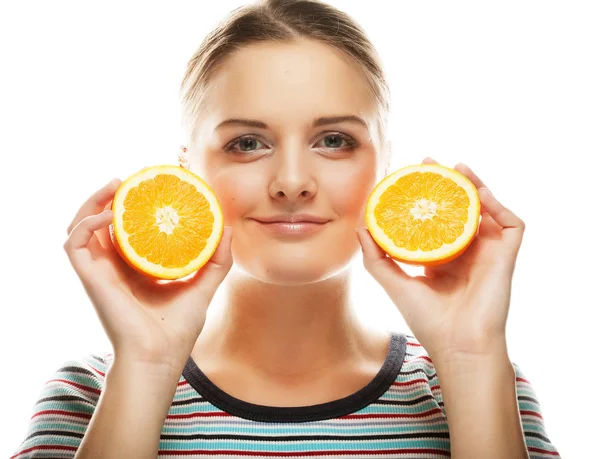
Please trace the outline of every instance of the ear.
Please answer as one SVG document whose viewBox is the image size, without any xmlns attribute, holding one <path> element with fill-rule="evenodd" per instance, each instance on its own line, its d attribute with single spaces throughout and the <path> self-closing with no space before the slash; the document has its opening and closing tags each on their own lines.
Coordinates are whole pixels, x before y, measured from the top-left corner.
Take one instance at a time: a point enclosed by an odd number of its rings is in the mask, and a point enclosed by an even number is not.
<svg viewBox="0 0 600 459">
<path fill-rule="evenodd" d="M 190 168 L 189 158 L 187 153 L 187 149 L 183 144 L 180 148 L 180 151 L 178 157 L 178 164 L 182 167 L 186 169 Z"/>
</svg>

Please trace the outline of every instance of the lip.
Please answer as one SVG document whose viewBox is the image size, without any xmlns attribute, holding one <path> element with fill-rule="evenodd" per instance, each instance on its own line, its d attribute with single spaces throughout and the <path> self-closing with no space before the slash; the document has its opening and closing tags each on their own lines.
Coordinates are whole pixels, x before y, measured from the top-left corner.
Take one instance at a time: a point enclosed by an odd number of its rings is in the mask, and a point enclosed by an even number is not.
<svg viewBox="0 0 600 459">
<path fill-rule="evenodd" d="M 317 215 L 309 214 L 297 214 L 287 215 L 283 214 L 281 215 L 277 215 L 265 217 L 258 217 L 252 218 L 261 223 L 321 223 L 319 224 L 327 223 L 329 220 L 323 217 Z"/>
<path fill-rule="evenodd" d="M 260 227 L 271 233 L 283 235 L 304 235 L 313 234 L 321 230 L 326 226 L 327 222 L 317 223 L 319 222 L 284 222 L 280 221 L 272 222 L 264 222 L 254 219 L 253 219 Z"/>
</svg>

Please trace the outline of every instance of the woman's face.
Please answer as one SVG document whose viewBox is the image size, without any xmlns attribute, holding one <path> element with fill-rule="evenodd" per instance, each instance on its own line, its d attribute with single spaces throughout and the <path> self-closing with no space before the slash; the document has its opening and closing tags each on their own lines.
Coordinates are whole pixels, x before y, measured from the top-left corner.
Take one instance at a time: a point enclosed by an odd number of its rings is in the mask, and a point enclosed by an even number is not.
<svg viewBox="0 0 600 459">
<path fill-rule="evenodd" d="M 344 269 L 360 249 L 354 229 L 364 223 L 364 210 L 369 194 L 380 178 L 378 174 L 382 153 L 376 152 L 376 114 L 368 92 L 368 87 L 360 72 L 336 49 L 315 41 L 304 40 L 291 43 L 264 43 L 242 49 L 228 57 L 212 79 L 195 143 L 190 149 L 190 167 L 210 185 L 221 202 L 226 224 L 233 227 L 232 253 L 237 266 L 253 277 L 269 283 L 296 285 L 324 280 Z M 323 218 L 327 223 L 309 225 L 308 231 L 293 233 L 278 230 L 276 225 L 260 223 L 261 219 L 276 218 L 306 214 Z M 342 116 L 354 116 L 359 120 L 326 120 Z"/>
</svg>

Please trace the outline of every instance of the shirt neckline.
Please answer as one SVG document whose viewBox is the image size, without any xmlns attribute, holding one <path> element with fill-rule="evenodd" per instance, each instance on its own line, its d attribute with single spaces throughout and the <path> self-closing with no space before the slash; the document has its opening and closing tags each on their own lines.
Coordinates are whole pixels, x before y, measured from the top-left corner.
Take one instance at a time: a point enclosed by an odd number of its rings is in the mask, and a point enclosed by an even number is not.
<svg viewBox="0 0 600 459">
<path fill-rule="evenodd" d="M 405 357 L 407 341 L 406 335 L 392 330 L 390 334 L 390 342 L 384 363 L 376 375 L 368 384 L 349 396 L 328 402 L 308 406 L 292 407 L 282 407 L 268 406 L 250 403 L 236 398 L 228 394 L 218 387 L 202 372 L 193 359 L 189 357 L 183 370 L 183 376 L 194 389 L 205 399 L 221 410 L 231 415 L 250 420 L 264 422 L 303 422 L 324 420 L 340 417 L 360 410 L 380 398 L 392 385 L 400 371 Z"/>
</svg>

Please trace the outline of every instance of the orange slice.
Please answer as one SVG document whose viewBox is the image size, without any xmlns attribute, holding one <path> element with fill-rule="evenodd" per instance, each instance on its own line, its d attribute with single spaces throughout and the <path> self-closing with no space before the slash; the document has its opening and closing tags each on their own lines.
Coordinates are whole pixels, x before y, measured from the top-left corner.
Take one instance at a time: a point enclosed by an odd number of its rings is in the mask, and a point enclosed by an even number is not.
<svg viewBox="0 0 600 459">
<path fill-rule="evenodd" d="M 134 269 L 148 276 L 160 279 L 176 279 L 184 277 L 201 268 L 211 257 L 216 250 L 224 229 L 224 221 L 221 207 L 215 194 L 203 180 L 195 174 L 179 166 L 161 165 L 146 168 L 132 175 L 122 182 L 115 194 L 112 205 L 113 221 L 110 227 L 111 239 L 121 257 Z"/>
<path fill-rule="evenodd" d="M 400 262 L 414 265 L 433 266 L 449 262 L 461 255 L 468 247 L 474 238 L 478 228 L 480 217 L 480 202 L 477 189 L 468 178 L 456 170 L 437 164 L 419 164 L 402 168 L 390 174 L 377 184 L 368 198 L 365 216 L 367 228 L 378 245 L 391 257 Z"/>
</svg>

